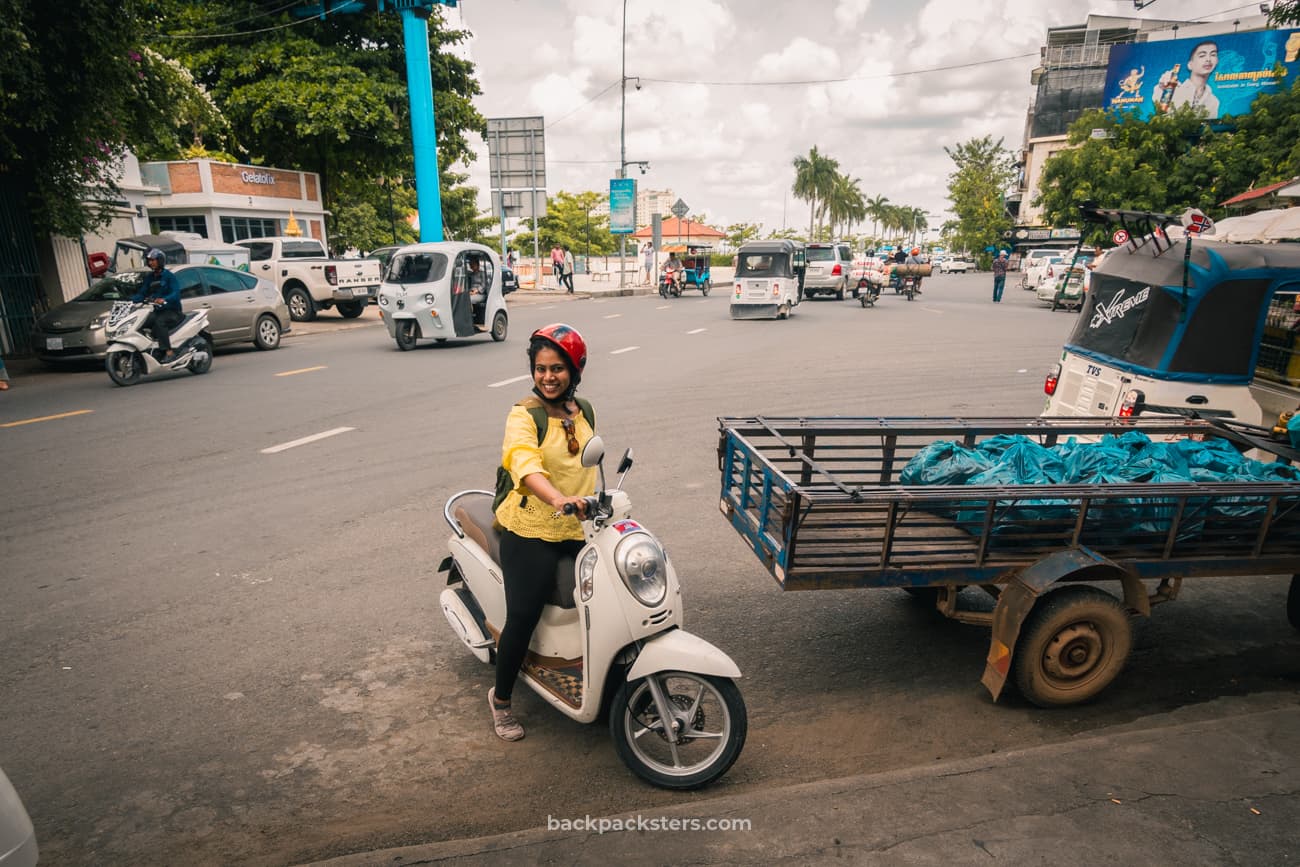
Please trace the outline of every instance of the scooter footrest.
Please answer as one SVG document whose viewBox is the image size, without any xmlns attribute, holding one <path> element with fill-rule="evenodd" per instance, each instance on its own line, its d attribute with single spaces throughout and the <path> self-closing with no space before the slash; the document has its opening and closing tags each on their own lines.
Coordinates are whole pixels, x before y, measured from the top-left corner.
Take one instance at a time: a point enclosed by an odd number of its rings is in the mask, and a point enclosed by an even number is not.
<svg viewBox="0 0 1300 867">
<path fill-rule="evenodd" d="M 524 670 L 546 690 L 575 709 L 581 707 L 583 698 L 583 667 L 582 660 L 575 660 L 552 667 L 547 667 L 539 664 L 530 656 L 524 663 Z"/>
</svg>

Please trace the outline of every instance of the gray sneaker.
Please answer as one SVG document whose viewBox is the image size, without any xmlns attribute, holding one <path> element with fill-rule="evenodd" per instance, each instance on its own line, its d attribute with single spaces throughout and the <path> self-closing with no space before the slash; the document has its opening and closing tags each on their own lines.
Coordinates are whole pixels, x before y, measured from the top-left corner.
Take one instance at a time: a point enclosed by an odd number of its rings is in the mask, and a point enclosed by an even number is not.
<svg viewBox="0 0 1300 867">
<path fill-rule="evenodd" d="M 495 687 L 489 689 L 488 698 L 493 720 L 494 729 L 497 736 L 507 741 L 518 741 L 525 736 L 524 729 L 514 717 L 510 708 L 503 709 L 498 707 L 495 700 Z"/>
</svg>

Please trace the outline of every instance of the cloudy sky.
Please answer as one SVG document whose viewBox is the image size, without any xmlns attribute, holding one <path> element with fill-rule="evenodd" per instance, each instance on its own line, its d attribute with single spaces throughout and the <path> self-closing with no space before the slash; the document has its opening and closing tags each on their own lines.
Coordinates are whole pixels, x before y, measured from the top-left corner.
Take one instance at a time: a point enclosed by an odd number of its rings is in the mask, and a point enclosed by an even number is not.
<svg viewBox="0 0 1300 867">
<path fill-rule="evenodd" d="M 641 84 L 628 83 L 626 99 L 626 159 L 650 161 L 648 174 L 629 173 L 651 189 L 670 189 L 715 225 L 761 221 L 765 230 L 808 224 L 808 206 L 791 195 L 792 159 L 815 146 L 861 182 L 864 193 L 930 211 L 935 227 L 950 215 L 945 181 L 953 166 L 943 147 L 988 134 L 1017 150 L 1033 92 L 1028 80 L 1049 26 L 1082 23 L 1087 14 L 1225 20 L 1258 11 L 1258 2 L 1243 6 L 1230 0 L 1153 0 L 1139 13 L 1130 0 L 985 0 L 627 0 L 626 73 Z M 488 118 L 530 115 L 545 117 L 549 191 L 607 190 L 619 162 L 621 2 L 616 0 L 464 0 L 446 15 L 475 34 L 467 54 L 475 62 L 482 91 L 477 107 Z M 487 209 L 487 145 L 469 171 Z"/>
</svg>

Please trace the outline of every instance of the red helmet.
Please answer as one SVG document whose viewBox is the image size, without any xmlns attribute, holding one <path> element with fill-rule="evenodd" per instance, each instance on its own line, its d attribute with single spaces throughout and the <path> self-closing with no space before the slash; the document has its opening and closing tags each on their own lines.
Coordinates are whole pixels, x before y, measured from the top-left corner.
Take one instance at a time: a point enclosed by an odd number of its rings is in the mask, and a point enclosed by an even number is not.
<svg viewBox="0 0 1300 867">
<path fill-rule="evenodd" d="M 580 378 L 587 361 L 587 347 L 585 341 L 577 330 L 563 323 L 554 323 L 538 329 L 531 334 L 530 342 L 543 340 L 553 345 L 556 349 L 568 362 L 572 370 L 576 373 L 575 380 Z M 534 355 L 530 350 L 530 358 Z"/>
<path fill-rule="evenodd" d="M 920 254 L 920 249 L 919 247 L 915 247 L 910 250 L 911 254 L 915 256 Z"/>
</svg>

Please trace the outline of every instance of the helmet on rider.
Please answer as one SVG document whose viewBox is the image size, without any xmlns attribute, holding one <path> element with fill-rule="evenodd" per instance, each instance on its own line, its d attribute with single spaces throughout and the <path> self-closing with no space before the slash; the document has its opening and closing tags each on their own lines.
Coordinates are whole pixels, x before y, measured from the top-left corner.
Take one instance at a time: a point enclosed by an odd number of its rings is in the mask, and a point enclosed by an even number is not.
<svg viewBox="0 0 1300 867">
<path fill-rule="evenodd" d="M 165 265 L 166 261 L 166 256 L 159 248 L 150 248 L 145 256 L 145 261 L 147 265 L 153 260 L 158 260 L 161 264 Z"/>
<path fill-rule="evenodd" d="M 910 252 L 912 256 L 918 256 L 921 252 L 919 247 L 913 247 Z"/>
<path fill-rule="evenodd" d="M 557 351 L 568 367 L 570 374 L 571 386 L 564 399 L 571 397 L 573 391 L 579 383 L 587 361 L 587 347 L 585 341 L 577 330 L 563 323 L 554 323 L 538 329 L 530 336 L 528 355 L 530 367 L 534 364 L 537 352 L 543 348 L 551 348 Z"/>
</svg>

